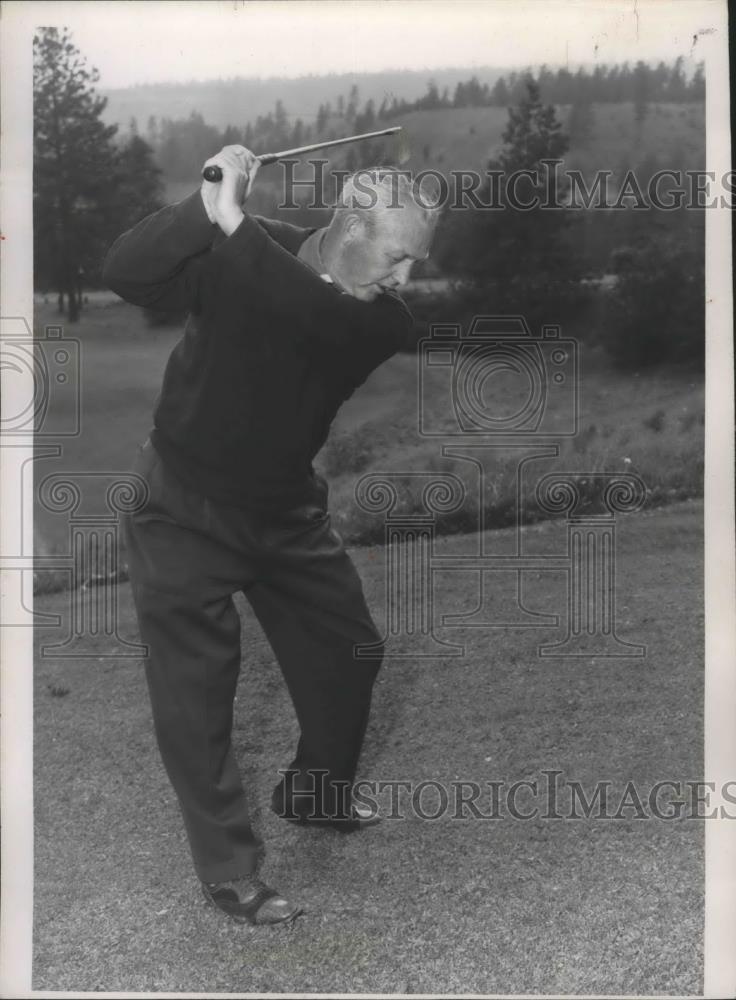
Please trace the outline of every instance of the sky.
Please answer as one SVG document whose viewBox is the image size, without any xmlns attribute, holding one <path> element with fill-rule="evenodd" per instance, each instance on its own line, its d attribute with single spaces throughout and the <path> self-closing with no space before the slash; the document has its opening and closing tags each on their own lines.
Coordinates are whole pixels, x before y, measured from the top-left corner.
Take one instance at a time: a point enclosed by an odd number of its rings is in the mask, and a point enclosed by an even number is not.
<svg viewBox="0 0 736 1000">
<path fill-rule="evenodd" d="M 3 20 L 19 16 L 35 24 L 65 24 L 73 30 L 75 43 L 100 73 L 99 87 L 106 89 L 150 82 L 234 77 L 296 76 L 332 72 L 367 72 L 393 68 L 553 65 L 672 60 L 678 55 L 697 59 L 699 32 L 708 32 L 714 10 L 726 0 L 450 0 L 300 0 L 276 2 L 217 2 L 213 0 L 114 0 L 110 2 L 23 2 L 12 0 L 3 4 Z"/>
</svg>

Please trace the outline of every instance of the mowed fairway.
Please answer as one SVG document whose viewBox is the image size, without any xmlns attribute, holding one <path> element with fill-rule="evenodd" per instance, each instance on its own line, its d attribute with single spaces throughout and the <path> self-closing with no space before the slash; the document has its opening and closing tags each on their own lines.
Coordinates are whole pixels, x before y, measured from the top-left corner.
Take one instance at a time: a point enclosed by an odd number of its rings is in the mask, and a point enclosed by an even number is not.
<svg viewBox="0 0 736 1000">
<path fill-rule="evenodd" d="M 293 712 L 269 647 L 244 604 L 243 662 L 233 738 L 252 799 L 255 820 L 269 847 L 264 876 L 308 911 L 291 930 L 252 929 L 234 924 L 205 906 L 191 868 L 180 818 L 155 748 L 141 662 L 95 658 L 70 660 L 38 658 L 35 676 L 35 924 L 33 989 L 41 990 L 296 992 L 560 993 L 689 994 L 702 990 L 703 823 L 693 819 L 622 819 L 545 820 L 422 818 L 411 812 L 354 837 L 291 827 L 265 809 L 278 767 L 287 765 L 297 733 Z M 360 775 L 383 781 L 541 781 L 543 769 L 557 769 L 592 792 L 595 782 L 610 781 L 620 795 L 627 781 L 636 781 L 644 799 L 654 782 L 702 779 L 703 599 L 702 582 L 703 508 L 694 500 L 620 517 L 617 547 L 618 636 L 647 646 L 646 658 L 539 660 L 536 647 L 551 636 L 546 630 L 467 630 L 443 636 L 467 643 L 464 658 L 387 660 L 380 675 Z M 524 603 L 535 611 L 565 614 L 565 583 L 562 575 L 525 573 Z M 377 621 L 383 621 L 384 552 L 378 547 L 354 551 Z M 447 573 L 436 598 L 441 612 L 472 608 L 475 600 L 467 573 Z M 554 554 L 565 550 L 565 524 L 556 520 L 528 529 L 525 551 Z M 127 583 L 117 587 L 122 636 L 137 635 Z M 71 595 L 62 593 L 37 598 L 37 611 L 66 614 Z M 502 574 L 490 574 L 493 603 L 507 597 Z M 437 544 L 445 554 L 462 540 L 448 537 Z M 38 643 L 59 640 L 51 630 L 38 630 Z M 488 543 L 502 547 L 510 532 L 502 530 Z M 427 813 L 437 808 L 430 792 L 423 801 Z"/>
</svg>

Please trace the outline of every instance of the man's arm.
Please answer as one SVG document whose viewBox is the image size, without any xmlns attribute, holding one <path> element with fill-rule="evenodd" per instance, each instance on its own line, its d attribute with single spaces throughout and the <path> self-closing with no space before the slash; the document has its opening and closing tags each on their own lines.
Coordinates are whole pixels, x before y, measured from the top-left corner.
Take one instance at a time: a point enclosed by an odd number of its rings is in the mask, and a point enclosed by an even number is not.
<svg viewBox="0 0 736 1000">
<path fill-rule="evenodd" d="M 137 305 L 176 310 L 196 308 L 197 292 L 202 261 L 218 232 L 216 226 L 227 236 L 236 225 L 250 191 L 260 163 L 255 155 L 241 146 L 227 146 L 205 164 L 221 166 L 224 176 L 220 184 L 203 182 L 200 190 L 180 203 L 167 207 L 147 218 L 119 238 L 109 251 L 103 267 L 103 277 L 107 285 L 129 302 Z"/>
<path fill-rule="evenodd" d="M 221 293 L 226 289 L 229 301 L 242 301 L 244 310 L 253 295 L 269 295 L 272 312 L 312 343 L 357 351 L 368 341 L 405 344 L 413 327 L 412 315 L 397 294 L 386 293 L 369 302 L 338 291 L 335 286 L 322 280 L 315 272 L 272 238 L 253 216 L 241 212 L 237 225 L 226 239 L 212 251 L 212 265 L 216 266 Z"/>
<path fill-rule="evenodd" d="M 359 300 L 327 283 L 269 234 L 265 227 L 243 210 L 260 162 L 253 153 L 241 146 L 228 146 L 206 163 L 221 166 L 223 178 L 219 184 L 203 183 L 202 194 L 208 215 L 228 237 L 213 250 L 210 260 L 221 295 L 227 289 L 228 302 L 242 303 L 244 313 L 255 295 L 268 296 L 271 311 L 282 319 L 282 327 L 291 327 L 297 336 L 314 345 L 320 344 L 358 354 L 367 347 L 371 351 L 405 343 L 414 324 L 411 315 L 398 295 L 385 294 L 370 302 Z"/>
<path fill-rule="evenodd" d="M 107 285 L 124 299 L 134 304 L 168 310 L 192 309 L 195 304 L 200 266 L 218 231 L 209 218 L 199 190 L 183 201 L 164 208 L 143 220 L 118 238 L 108 252 L 103 269 L 103 279 Z"/>
</svg>

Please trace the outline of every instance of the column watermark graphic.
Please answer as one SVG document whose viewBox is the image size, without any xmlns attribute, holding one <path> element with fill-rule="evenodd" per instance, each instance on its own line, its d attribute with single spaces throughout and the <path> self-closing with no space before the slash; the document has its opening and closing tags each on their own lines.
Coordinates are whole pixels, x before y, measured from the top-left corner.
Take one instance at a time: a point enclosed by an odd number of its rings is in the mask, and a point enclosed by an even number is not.
<svg viewBox="0 0 736 1000">
<path fill-rule="evenodd" d="M 139 657 L 147 656 L 147 646 L 124 638 L 119 634 L 118 587 L 121 541 L 120 516 L 142 509 L 148 497 L 148 486 L 143 478 L 133 473 L 122 475 L 118 473 L 65 472 L 48 475 L 40 484 L 38 492 L 41 505 L 50 512 L 67 514 L 69 531 L 67 552 L 56 559 L 56 566 L 69 573 L 68 634 L 63 641 L 41 645 L 41 656 L 84 658 Z M 100 487 L 104 490 L 104 502 L 97 499 Z"/>
<path fill-rule="evenodd" d="M 141 508 L 149 493 L 144 479 L 130 472 L 69 471 L 66 445 L 83 433 L 82 344 L 57 325 L 49 325 L 36 335 L 23 317 L 8 317 L 1 320 L 0 365 L 6 390 L 2 415 L 2 447 L 6 471 L 5 491 L 12 487 L 16 503 L 4 503 L 5 526 L 0 565 L 3 577 L 2 627 L 38 627 L 63 636 L 40 644 L 40 657 L 109 658 L 146 656 L 148 647 L 120 634 L 119 581 L 124 576 L 120 524 L 121 516 Z M 53 578 L 54 612 L 42 611 L 33 606 L 37 580 L 43 575 Z M 57 542 L 49 546 L 41 535 L 52 522 Z M 64 471 L 48 472 L 48 463 Z"/>
<path fill-rule="evenodd" d="M 385 514 L 386 579 L 385 583 L 386 635 L 381 643 L 356 646 L 355 653 L 356 658 L 368 658 L 378 655 L 407 655 L 424 657 L 462 655 L 464 647 L 440 639 L 436 634 L 431 566 L 434 548 L 436 515 L 458 509 L 465 497 L 465 486 L 457 476 L 418 472 L 394 475 L 389 473 L 364 476 L 356 486 L 356 500 L 364 511 Z M 402 488 L 408 496 L 401 497 Z"/>
<path fill-rule="evenodd" d="M 466 655 L 464 629 L 542 629 L 545 637 L 537 646 L 538 657 L 644 657 L 646 646 L 620 638 L 616 629 L 616 545 L 619 516 L 642 509 L 648 492 L 643 481 L 630 471 L 559 470 L 561 449 L 580 432 L 580 345 L 550 324 L 534 336 L 523 316 L 476 315 L 465 330 L 458 324 L 437 324 L 417 346 L 417 436 L 436 445 L 437 461 L 451 463 L 452 471 L 395 470 L 366 473 L 355 485 L 355 502 L 363 512 L 384 518 L 385 592 L 385 633 L 380 644 L 356 647 L 355 657 L 456 657 Z M 30 525 L 21 512 L 14 533 L 15 547 L 2 553 L 7 593 L 3 625 L 51 627 L 62 636 L 42 643 L 42 657 L 145 657 L 147 648 L 133 636 L 120 635 L 119 583 L 124 577 L 120 518 L 146 504 L 147 483 L 131 472 L 46 471 L 65 462 L 64 443 L 82 432 L 81 345 L 55 325 L 35 339 L 23 319 L 4 320 L 2 364 L 5 376 L 23 376 L 31 386 L 14 413 L 3 413 L 3 449 L 13 462 L 22 496 L 32 496 L 38 513 L 66 519 L 65 542 L 54 551 L 35 551 Z M 514 464 L 514 498 L 508 552 L 494 551 L 492 510 L 498 464 Z M 526 551 L 523 541 L 530 495 L 544 519 L 564 518 L 567 546 L 556 553 Z M 42 570 L 66 577 L 62 612 L 32 612 L 32 580 Z M 457 553 L 438 546 L 443 517 L 462 509 L 468 517 L 467 533 L 476 538 L 474 551 Z M 532 577 L 548 580 L 557 605 L 554 612 L 535 605 L 527 585 Z M 459 573 L 466 607 L 445 607 L 442 580 Z"/>
<path fill-rule="evenodd" d="M 544 471 L 544 463 L 559 464 L 561 446 L 579 432 L 581 378 L 579 345 L 562 335 L 559 326 L 543 326 L 540 337 L 533 336 L 523 316 L 475 316 L 465 332 L 458 324 L 437 324 L 419 344 L 417 434 L 437 443 L 437 457 L 453 461 L 453 509 L 475 498 L 476 552 L 451 554 L 438 550 L 436 516 L 447 511 L 425 509 L 415 502 L 408 513 L 398 512 L 398 485 L 414 481 L 415 472 L 372 473 L 361 478 L 355 490 L 356 504 L 367 513 L 384 513 L 386 528 L 385 565 L 386 656 L 438 657 L 464 655 L 465 646 L 458 633 L 464 629 L 545 629 L 549 638 L 537 646 L 538 657 L 645 657 L 645 645 L 622 640 L 616 633 L 616 517 L 642 509 L 648 492 L 642 479 L 631 472 Z M 492 552 L 490 534 L 495 470 L 501 461 L 515 462 L 511 552 Z M 529 553 L 522 545 L 529 494 L 543 518 L 565 517 L 568 544 L 560 553 Z M 545 577 L 550 573 L 567 580 L 558 597 L 562 613 L 553 614 L 531 607 L 525 592 L 525 576 Z M 443 612 L 439 577 L 449 573 L 462 573 L 474 605 L 467 611 Z M 425 496 L 447 484 L 448 473 L 437 473 L 422 480 Z M 499 378 L 506 378 L 507 393 L 495 392 Z M 367 654 L 356 647 L 356 656 Z"/>
</svg>

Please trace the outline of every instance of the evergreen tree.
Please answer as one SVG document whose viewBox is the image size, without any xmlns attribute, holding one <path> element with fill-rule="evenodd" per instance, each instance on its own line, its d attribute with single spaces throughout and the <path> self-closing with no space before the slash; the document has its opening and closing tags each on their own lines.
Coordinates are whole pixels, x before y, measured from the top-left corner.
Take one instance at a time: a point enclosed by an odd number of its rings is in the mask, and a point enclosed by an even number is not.
<svg viewBox="0 0 736 1000">
<path fill-rule="evenodd" d="M 155 115 L 150 115 L 148 119 L 146 133 L 149 144 L 155 148 L 159 140 L 159 136 L 158 123 Z"/>
<path fill-rule="evenodd" d="M 243 145 L 243 137 L 240 131 L 237 127 L 231 125 L 227 125 L 222 134 L 222 145 Z"/>
<path fill-rule="evenodd" d="M 649 109 L 650 87 L 650 70 L 644 62 L 639 61 L 635 68 L 633 76 L 633 91 L 635 114 L 635 120 L 637 125 L 641 125 L 647 116 Z"/>
<path fill-rule="evenodd" d="M 537 81 L 542 98 L 548 101 L 557 99 L 558 90 L 555 75 L 546 65 L 542 65 L 537 76 Z"/>
<path fill-rule="evenodd" d="M 458 82 L 455 89 L 453 100 L 453 106 L 457 108 L 467 107 L 466 85 L 462 82 Z"/>
<path fill-rule="evenodd" d="M 701 61 L 697 66 L 690 82 L 689 91 L 689 99 L 693 101 L 705 101 L 705 82 L 704 65 Z"/>
<path fill-rule="evenodd" d="M 95 92 L 94 85 L 99 78 L 96 70 L 88 68 L 84 58 L 72 42 L 70 33 L 66 28 L 42 27 L 33 40 L 34 68 L 34 262 L 37 281 L 58 291 L 60 308 L 64 308 L 65 297 L 70 321 L 77 321 L 81 304 L 80 275 L 96 270 L 105 248 L 114 219 L 115 200 L 112 179 L 116 173 L 116 150 L 112 142 L 118 127 L 105 125 L 101 117 L 107 102 Z"/>
<path fill-rule="evenodd" d="M 433 110 L 439 108 L 441 104 L 439 92 L 434 80 L 429 80 L 427 92 L 423 98 L 419 99 L 416 103 L 417 108 L 421 110 Z"/>
<path fill-rule="evenodd" d="M 274 120 L 274 133 L 271 141 L 275 144 L 277 148 L 282 148 L 288 145 L 290 131 L 287 113 L 281 100 L 276 101 Z"/>
<path fill-rule="evenodd" d="M 322 135 L 323 132 L 327 123 L 327 111 L 324 104 L 320 104 L 318 110 L 316 120 L 316 130 L 318 135 Z"/>
<path fill-rule="evenodd" d="M 541 100 L 538 84 L 529 76 L 526 81 L 527 95 L 518 106 L 509 108 L 509 119 L 503 135 L 504 148 L 498 159 L 498 166 L 508 172 L 524 169 L 535 169 L 543 159 L 558 159 L 567 151 L 569 141 L 556 117 L 556 113 L 552 105 L 544 105 Z"/>
<path fill-rule="evenodd" d="M 681 55 L 676 60 L 671 69 L 667 90 L 667 100 L 678 103 L 686 100 L 687 94 L 687 86 L 683 69 L 684 60 Z"/>
<path fill-rule="evenodd" d="M 500 107 L 508 107 L 510 100 L 510 96 L 508 87 L 503 77 L 499 77 L 491 91 L 490 98 L 492 105 Z"/>
<path fill-rule="evenodd" d="M 503 134 L 504 146 L 497 157 L 489 161 L 488 170 L 500 173 L 500 181 L 488 181 L 478 195 L 482 203 L 495 205 L 500 211 L 467 208 L 444 214 L 437 239 L 439 263 L 451 274 L 461 276 L 475 287 L 476 294 L 493 303 L 493 312 L 523 312 L 532 323 L 555 320 L 555 309 L 575 290 L 578 263 L 562 245 L 572 215 L 563 209 L 551 210 L 543 208 L 544 204 L 563 205 L 565 192 L 554 171 L 545 168 L 543 161 L 560 160 L 570 144 L 552 106 L 543 104 L 535 81 L 529 76 L 526 81 L 526 96 L 517 107 L 510 107 L 508 123 Z M 519 171 L 532 171 L 536 178 L 520 175 L 511 183 Z M 518 203 L 536 206 L 522 211 Z"/>
<path fill-rule="evenodd" d="M 356 117 L 359 104 L 359 89 L 357 84 L 353 84 L 350 90 L 348 104 L 345 113 L 345 117 L 348 122 L 353 123 Z"/>
<path fill-rule="evenodd" d="M 152 147 L 138 135 L 132 135 L 119 151 L 116 159 L 114 179 L 112 178 L 115 201 L 113 211 L 116 232 L 124 231 L 148 215 L 162 207 L 162 194 L 161 171 L 155 164 Z"/>
<path fill-rule="evenodd" d="M 369 99 L 366 104 L 363 113 L 360 117 L 360 125 L 358 129 L 359 132 L 376 130 L 376 122 L 375 105 L 373 100 Z"/>
<path fill-rule="evenodd" d="M 299 117 L 295 122 L 290 138 L 289 144 L 292 148 L 300 146 L 304 144 L 304 126 L 302 121 Z"/>
</svg>

